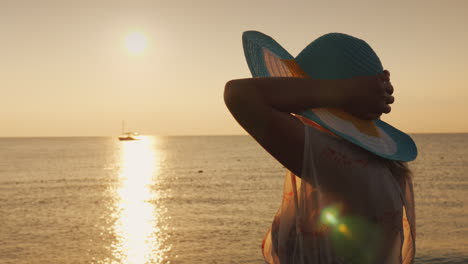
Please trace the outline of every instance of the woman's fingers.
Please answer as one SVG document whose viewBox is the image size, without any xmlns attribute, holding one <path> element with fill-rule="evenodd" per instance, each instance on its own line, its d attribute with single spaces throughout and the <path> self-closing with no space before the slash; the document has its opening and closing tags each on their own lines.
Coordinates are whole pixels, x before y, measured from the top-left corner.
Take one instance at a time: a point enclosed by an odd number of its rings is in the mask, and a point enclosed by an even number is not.
<svg viewBox="0 0 468 264">
<path fill-rule="evenodd" d="M 385 93 L 386 92 L 391 95 L 392 93 L 393 95 L 394 89 L 391 83 L 388 81 L 389 82 L 384 82 L 385 89 Z"/>
<path fill-rule="evenodd" d="M 373 111 L 370 112 L 373 114 L 380 113 L 379 117 L 382 114 L 387 114 L 391 112 L 391 108 L 390 103 L 391 105 L 394 101 L 394 97 L 390 95 L 386 94 L 379 102 L 376 106 L 379 106 Z"/>
<path fill-rule="evenodd" d="M 388 70 L 384 70 L 383 73 L 385 77 L 386 82 L 387 81 L 390 81 L 390 72 Z"/>
<path fill-rule="evenodd" d="M 385 75 L 386 75 L 389 80 L 390 76 L 390 72 L 387 70 L 385 70 L 383 71 Z"/>
<path fill-rule="evenodd" d="M 390 105 L 386 105 L 384 108 L 384 109 L 383 113 L 387 114 L 391 112 L 391 106 Z"/>
<path fill-rule="evenodd" d="M 344 110 L 360 118 L 364 119 L 373 120 L 378 118 L 383 114 L 387 114 L 391 112 L 391 108 L 390 104 L 394 103 L 395 99 L 392 95 L 394 91 L 394 89 L 390 81 L 390 73 L 387 69 L 377 76 L 364 77 L 351 79 L 351 84 L 355 84 L 353 89 L 354 93 L 350 96 Z"/>
<path fill-rule="evenodd" d="M 384 70 L 382 74 L 380 74 L 380 79 L 384 81 L 390 81 L 390 72 L 388 70 Z"/>
<path fill-rule="evenodd" d="M 394 103 L 394 99 L 395 100 L 393 96 L 390 95 L 386 97 L 386 104 L 390 104 Z"/>
</svg>

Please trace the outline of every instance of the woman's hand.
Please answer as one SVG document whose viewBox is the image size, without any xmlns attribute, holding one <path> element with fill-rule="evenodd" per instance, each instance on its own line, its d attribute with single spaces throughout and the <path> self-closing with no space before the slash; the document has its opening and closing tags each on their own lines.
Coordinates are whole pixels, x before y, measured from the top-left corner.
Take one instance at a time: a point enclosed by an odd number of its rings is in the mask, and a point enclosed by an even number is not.
<svg viewBox="0 0 468 264">
<path fill-rule="evenodd" d="M 343 96 L 341 105 L 344 110 L 359 118 L 372 120 L 380 117 L 383 113 L 388 114 L 391 110 L 390 104 L 394 103 L 393 91 L 393 87 L 390 81 L 390 73 L 386 69 L 383 73 L 375 76 L 370 76 L 358 77 L 339 81 Z"/>
</svg>

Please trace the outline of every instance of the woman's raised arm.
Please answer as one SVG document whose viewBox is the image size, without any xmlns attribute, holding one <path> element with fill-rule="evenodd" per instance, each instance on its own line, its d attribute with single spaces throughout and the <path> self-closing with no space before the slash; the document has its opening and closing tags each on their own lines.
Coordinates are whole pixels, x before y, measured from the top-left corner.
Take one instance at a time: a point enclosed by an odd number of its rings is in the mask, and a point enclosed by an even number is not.
<svg viewBox="0 0 468 264">
<path fill-rule="evenodd" d="M 375 76 L 360 77 L 347 80 L 315 80 L 308 78 L 254 78 L 234 80 L 228 82 L 225 87 L 224 98 L 227 107 L 238 122 L 254 139 L 284 166 L 297 175 L 301 176 L 304 142 L 304 128 L 302 123 L 289 113 L 297 113 L 310 108 L 325 107 L 339 107 L 362 118 L 372 119 L 376 118 L 382 114 L 390 111 L 388 104 L 390 99 L 384 84 L 385 74 Z"/>
</svg>

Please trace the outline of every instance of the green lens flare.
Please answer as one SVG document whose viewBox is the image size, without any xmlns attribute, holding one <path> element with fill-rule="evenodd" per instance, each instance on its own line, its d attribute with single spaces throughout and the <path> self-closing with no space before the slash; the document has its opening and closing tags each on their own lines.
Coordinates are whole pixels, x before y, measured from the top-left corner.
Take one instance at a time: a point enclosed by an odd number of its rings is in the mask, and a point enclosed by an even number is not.
<svg viewBox="0 0 468 264">
<path fill-rule="evenodd" d="M 321 215 L 321 222 L 324 224 L 331 226 L 335 226 L 339 224 L 339 213 L 336 207 L 332 206 L 323 209 Z"/>
</svg>

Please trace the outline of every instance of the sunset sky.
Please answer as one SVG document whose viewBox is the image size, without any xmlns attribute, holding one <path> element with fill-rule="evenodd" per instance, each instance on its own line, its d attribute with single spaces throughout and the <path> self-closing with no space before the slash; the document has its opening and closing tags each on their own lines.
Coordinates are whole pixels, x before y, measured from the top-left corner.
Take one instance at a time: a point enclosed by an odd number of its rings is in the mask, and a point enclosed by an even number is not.
<svg viewBox="0 0 468 264">
<path fill-rule="evenodd" d="M 392 113 L 382 118 L 403 131 L 411 133 L 468 132 L 468 0 L 388 1 L 234 0 L 96 1 L 42 1 L 2 0 L 0 4 L 0 120 L 0 137 L 33 136 L 111 136 L 120 134 L 122 120 L 126 121 L 128 129 L 154 135 L 226 135 L 246 134 L 230 115 L 223 102 L 224 83 L 230 79 L 250 77 L 243 53 L 241 39 L 242 31 L 259 30 L 273 37 L 295 56 L 315 38 L 329 32 L 342 32 L 364 39 L 371 45 L 380 57 L 385 68 L 390 70 L 396 98 Z"/>
</svg>

